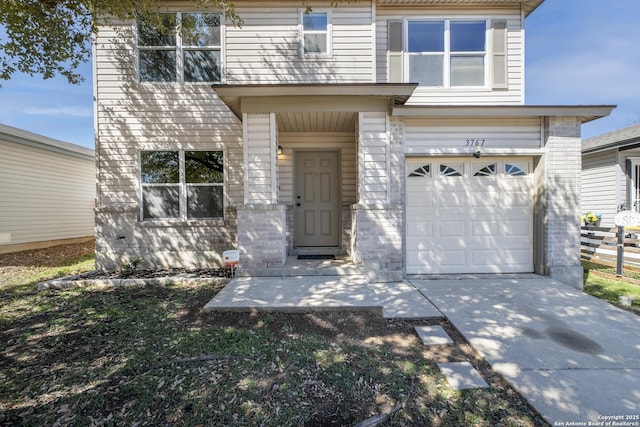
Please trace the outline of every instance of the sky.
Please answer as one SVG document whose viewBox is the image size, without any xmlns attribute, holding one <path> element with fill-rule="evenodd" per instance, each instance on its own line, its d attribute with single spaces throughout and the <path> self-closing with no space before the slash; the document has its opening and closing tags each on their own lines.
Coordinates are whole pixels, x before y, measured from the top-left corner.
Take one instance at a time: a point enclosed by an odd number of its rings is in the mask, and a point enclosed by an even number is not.
<svg viewBox="0 0 640 427">
<path fill-rule="evenodd" d="M 640 122 L 640 26 L 636 23 L 640 15 L 640 0 L 547 0 L 527 18 L 525 36 L 526 83 L 525 101 L 526 105 L 618 105 L 610 116 L 583 125 L 582 134 L 584 139 Z M 86 63 L 80 70 L 85 79 L 81 85 L 70 85 L 62 77 L 48 80 L 24 75 L 14 75 L 10 81 L 0 82 L 0 123 L 87 147 L 94 148 L 93 93 L 91 63 Z"/>
</svg>

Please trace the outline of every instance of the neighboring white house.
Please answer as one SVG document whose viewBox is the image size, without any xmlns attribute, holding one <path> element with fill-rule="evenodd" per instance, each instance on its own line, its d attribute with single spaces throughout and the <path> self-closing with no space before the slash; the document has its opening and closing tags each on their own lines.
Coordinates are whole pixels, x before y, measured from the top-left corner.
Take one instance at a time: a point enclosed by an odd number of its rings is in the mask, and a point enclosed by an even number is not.
<svg viewBox="0 0 640 427">
<path fill-rule="evenodd" d="M 240 249 L 240 267 L 282 267 L 287 257 L 310 249 L 347 254 L 375 280 L 396 280 L 410 274 L 537 272 L 581 287 L 579 215 L 581 124 L 610 114 L 612 106 L 529 106 L 524 103 L 525 20 L 544 0 L 364 0 L 356 2 L 312 2 L 313 11 L 307 15 L 303 1 L 235 1 L 243 26 L 229 26 L 215 10 L 196 9 L 191 2 L 170 1 L 163 17 L 168 32 L 144 22 L 118 22 L 103 26 L 97 34 L 94 58 L 98 165 L 97 226 L 97 268 L 110 271 L 131 257 L 142 256 L 148 266 L 219 266 L 223 249 Z"/>
<path fill-rule="evenodd" d="M 95 167 L 94 150 L 78 146 L 5 125 L 0 125 L 0 253 L 5 253 L 51 246 L 59 244 L 89 239 L 93 237 L 95 228 L 94 214 L 95 192 Z"/>
<path fill-rule="evenodd" d="M 594 137 L 584 141 L 582 147 L 582 191 L 581 204 L 583 212 L 590 211 L 597 212 L 602 215 L 601 226 L 614 227 L 614 217 L 619 209 L 629 209 L 640 213 L 640 123 L 628 127 Z"/>
</svg>

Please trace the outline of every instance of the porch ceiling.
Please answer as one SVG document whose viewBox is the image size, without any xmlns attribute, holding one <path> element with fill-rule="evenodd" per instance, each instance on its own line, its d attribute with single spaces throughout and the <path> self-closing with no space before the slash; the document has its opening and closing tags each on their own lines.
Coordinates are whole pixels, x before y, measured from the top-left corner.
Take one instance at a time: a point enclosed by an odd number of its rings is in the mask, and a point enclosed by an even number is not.
<svg viewBox="0 0 640 427">
<path fill-rule="evenodd" d="M 289 112 L 285 113 L 276 113 L 278 132 L 354 132 L 357 113 L 353 112 Z"/>
</svg>

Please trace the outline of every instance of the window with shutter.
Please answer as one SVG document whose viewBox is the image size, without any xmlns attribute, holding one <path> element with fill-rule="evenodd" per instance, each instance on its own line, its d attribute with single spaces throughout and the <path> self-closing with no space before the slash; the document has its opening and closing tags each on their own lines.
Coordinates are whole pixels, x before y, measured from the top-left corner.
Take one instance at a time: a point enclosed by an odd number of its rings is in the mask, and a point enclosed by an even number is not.
<svg viewBox="0 0 640 427">
<path fill-rule="evenodd" d="M 493 20 L 492 25 L 492 85 L 493 89 L 508 89 L 507 61 L 507 24 L 506 20 Z"/>
<path fill-rule="evenodd" d="M 399 20 L 388 21 L 388 31 L 387 35 L 388 49 L 388 82 L 393 83 L 399 83 L 403 82 L 403 23 Z"/>
<path fill-rule="evenodd" d="M 422 86 L 442 88 L 463 87 L 474 87 L 483 88 L 488 86 L 487 71 L 487 20 L 452 20 L 412 19 L 406 21 L 405 27 L 406 37 L 406 51 L 404 55 L 405 73 L 405 81 L 416 83 Z"/>
</svg>

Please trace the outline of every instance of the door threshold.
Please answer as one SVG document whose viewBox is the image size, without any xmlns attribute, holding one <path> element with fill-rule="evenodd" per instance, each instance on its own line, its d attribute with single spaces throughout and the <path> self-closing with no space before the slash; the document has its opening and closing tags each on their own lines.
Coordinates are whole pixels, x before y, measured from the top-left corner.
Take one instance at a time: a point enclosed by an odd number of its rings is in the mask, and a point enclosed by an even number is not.
<svg viewBox="0 0 640 427">
<path fill-rule="evenodd" d="M 294 248 L 293 255 L 299 256 L 297 255 L 319 256 L 330 255 L 337 256 L 342 254 L 342 251 L 340 247 L 336 246 L 323 247 L 307 246 L 303 247 L 299 246 Z"/>
</svg>

